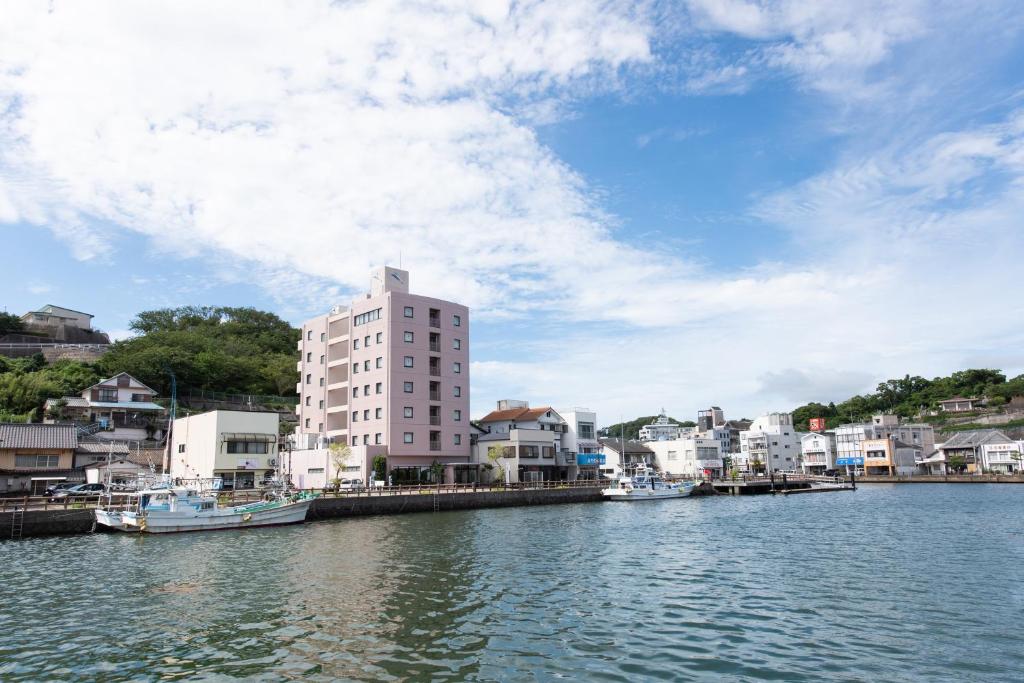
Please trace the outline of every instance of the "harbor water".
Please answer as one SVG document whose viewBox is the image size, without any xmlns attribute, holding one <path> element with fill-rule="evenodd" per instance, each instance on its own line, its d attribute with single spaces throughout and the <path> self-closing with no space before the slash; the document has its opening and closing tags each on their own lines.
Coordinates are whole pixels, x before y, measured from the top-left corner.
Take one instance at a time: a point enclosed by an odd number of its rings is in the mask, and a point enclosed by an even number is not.
<svg viewBox="0 0 1024 683">
<path fill-rule="evenodd" d="M 0 542 L 0 680 L 336 680 L 641 681 L 647 680 L 830 681 L 1024 681 L 1024 485 L 864 485 L 857 491 L 794 496 L 726 497 L 427 513 L 329 521 L 290 527 L 149 537 L 105 534 Z"/>
</svg>

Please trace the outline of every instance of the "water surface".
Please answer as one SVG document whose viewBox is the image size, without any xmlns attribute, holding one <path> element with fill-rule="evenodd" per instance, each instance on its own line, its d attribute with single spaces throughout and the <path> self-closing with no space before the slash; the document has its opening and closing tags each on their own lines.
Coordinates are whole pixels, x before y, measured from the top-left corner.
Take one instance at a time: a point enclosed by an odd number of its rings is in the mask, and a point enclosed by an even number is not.
<svg viewBox="0 0 1024 683">
<path fill-rule="evenodd" d="M 856 492 L 517 508 L 338 520 L 285 528 L 164 536 L 92 535 L 0 542 L 0 680 L 440 680 L 549 681 L 555 680 L 1004 681 L 1024 679 L 1024 485 L 864 485 Z"/>
</svg>

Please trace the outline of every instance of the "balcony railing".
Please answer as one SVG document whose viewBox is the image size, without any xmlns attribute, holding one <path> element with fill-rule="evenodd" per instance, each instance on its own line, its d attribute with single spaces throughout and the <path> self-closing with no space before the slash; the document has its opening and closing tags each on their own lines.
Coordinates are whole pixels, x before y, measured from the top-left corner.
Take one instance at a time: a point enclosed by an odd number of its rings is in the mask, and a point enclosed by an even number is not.
<svg viewBox="0 0 1024 683">
<path fill-rule="evenodd" d="M 439 401 L 441 400 L 440 391 L 430 391 L 429 394 L 429 400 L 434 401 Z"/>
<path fill-rule="evenodd" d="M 436 426 L 440 426 L 441 422 L 441 420 L 440 416 L 432 415 L 431 415 L 429 419 L 430 420 L 430 424 Z"/>
<path fill-rule="evenodd" d="M 441 373 L 439 367 L 435 366 L 431 366 L 429 369 L 429 374 L 432 376 L 440 377 Z"/>
<path fill-rule="evenodd" d="M 441 351 L 441 346 L 439 341 L 437 342 L 431 341 L 429 344 L 429 349 L 431 352 L 440 353 Z"/>
<path fill-rule="evenodd" d="M 439 328 L 441 327 L 440 322 L 440 317 L 431 316 L 429 319 L 429 327 Z"/>
<path fill-rule="evenodd" d="M 431 440 L 429 447 L 431 451 L 441 451 L 441 444 L 440 440 Z"/>
</svg>

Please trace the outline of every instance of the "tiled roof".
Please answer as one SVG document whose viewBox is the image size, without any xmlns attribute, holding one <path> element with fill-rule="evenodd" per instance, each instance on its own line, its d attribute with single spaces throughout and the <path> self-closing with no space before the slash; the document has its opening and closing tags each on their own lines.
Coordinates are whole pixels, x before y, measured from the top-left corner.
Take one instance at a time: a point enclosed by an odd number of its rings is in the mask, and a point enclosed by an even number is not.
<svg viewBox="0 0 1024 683">
<path fill-rule="evenodd" d="M 69 397 L 63 397 L 63 399 L 66 403 L 67 407 L 89 407 L 89 401 L 81 396 L 73 396 Z M 49 408 L 56 405 L 58 401 L 63 400 L 51 398 L 46 400 L 45 407 Z"/>
<path fill-rule="evenodd" d="M 482 423 L 505 421 L 532 421 L 537 419 L 549 411 L 556 412 L 549 406 L 537 408 L 517 408 L 493 411 L 478 421 Z"/>
<path fill-rule="evenodd" d="M 51 424 L 18 424 L 0 423 L 0 448 L 7 449 L 19 448 L 32 449 L 74 449 L 77 445 L 77 434 L 75 425 Z"/>
<path fill-rule="evenodd" d="M 988 443 L 1008 443 L 1013 441 L 1000 431 L 995 429 L 985 429 L 981 430 L 971 430 L 962 432 L 958 432 L 944 442 L 942 446 L 944 450 L 955 448 L 973 448 Z"/>
<path fill-rule="evenodd" d="M 953 397 L 951 398 L 939 401 L 940 404 L 945 403 L 953 402 L 976 401 L 981 400 L 977 398 L 957 397 Z"/>
<path fill-rule="evenodd" d="M 84 454 L 99 454 L 104 455 L 111 453 L 116 456 L 128 455 L 129 451 L 128 445 L 122 442 L 104 441 L 80 441 L 75 451 Z"/>
</svg>

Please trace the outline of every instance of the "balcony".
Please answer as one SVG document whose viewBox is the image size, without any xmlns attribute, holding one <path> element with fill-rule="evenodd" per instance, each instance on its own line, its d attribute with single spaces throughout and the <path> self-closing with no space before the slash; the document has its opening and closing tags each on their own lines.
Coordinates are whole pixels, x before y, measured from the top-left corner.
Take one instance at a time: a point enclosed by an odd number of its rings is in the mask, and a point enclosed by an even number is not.
<svg viewBox="0 0 1024 683">
<path fill-rule="evenodd" d="M 441 426 L 441 419 L 439 415 L 431 415 L 429 418 L 430 425 L 437 426 Z"/>
<path fill-rule="evenodd" d="M 431 366 L 429 369 L 430 376 L 440 377 L 441 375 L 440 367 L 436 366 Z"/>
<path fill-rule="evenodd" d="M 429 316 L 429 326 L 433 328 L 441 328 L 440 320 L 440 316 Z"/>
<path fill-rule="evenodd" d="M 441 451 L 441 444 L 440 440 L 431 440 L 428 448 L 432 451 Z"/>
<path fill-rule="evenodd" d="M 429 391 L 429 401 L 441 401 L 440 391 Z"/>
</svg>

